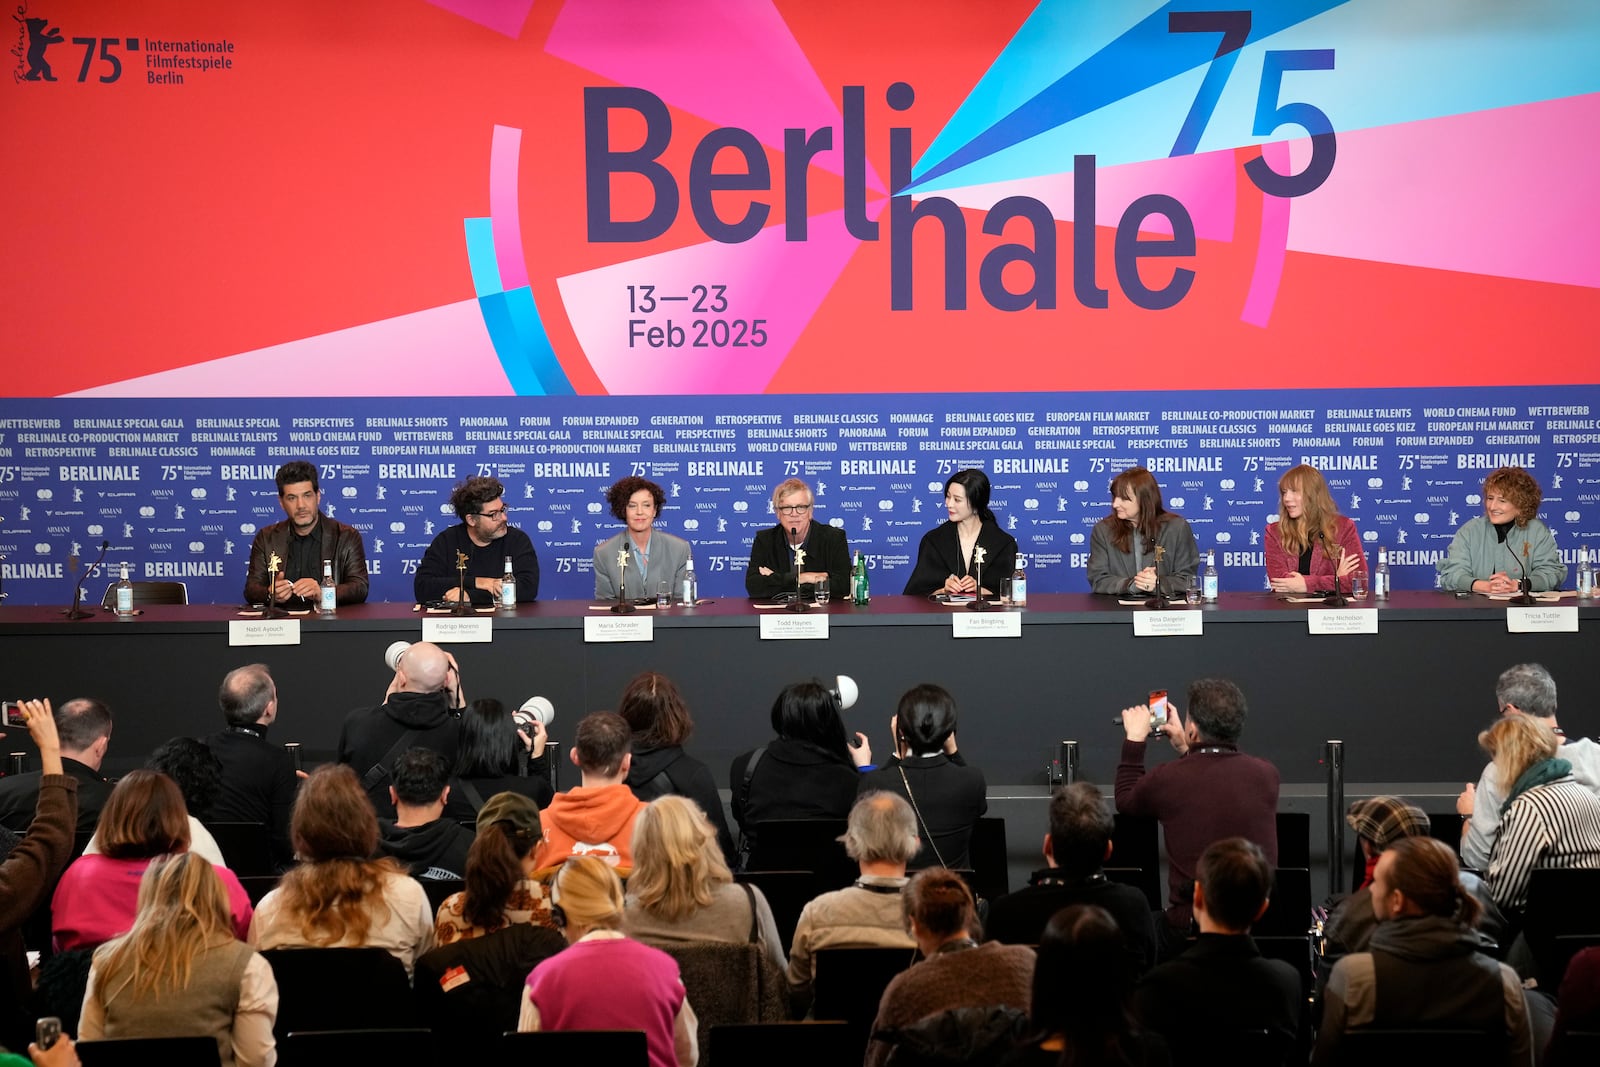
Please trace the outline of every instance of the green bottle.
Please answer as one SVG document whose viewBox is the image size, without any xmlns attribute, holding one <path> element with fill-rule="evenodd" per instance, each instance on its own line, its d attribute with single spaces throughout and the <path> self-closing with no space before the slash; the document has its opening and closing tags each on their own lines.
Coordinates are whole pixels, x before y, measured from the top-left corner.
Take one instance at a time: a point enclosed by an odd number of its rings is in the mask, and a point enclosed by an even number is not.
<svg viewBox="0 0 1600 1067">
<path fill-rule="evenodd" d="M 859 606 L 865 606 L 870 600 L 868 572 L 864 555 L 858 550 L 852 576 L 852 591 L 854 603 Z"/>
</svg>

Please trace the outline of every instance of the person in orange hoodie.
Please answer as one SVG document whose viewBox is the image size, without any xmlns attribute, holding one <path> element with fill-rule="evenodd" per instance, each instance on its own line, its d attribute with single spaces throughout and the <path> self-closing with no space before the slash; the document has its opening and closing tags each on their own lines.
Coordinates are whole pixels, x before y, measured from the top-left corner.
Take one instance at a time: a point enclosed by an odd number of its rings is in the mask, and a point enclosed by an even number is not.
<svg viewBox="0 0 1600 1067">
<path fill-rule="evenodd" d="M 581 771 L 582 784 L 556 795 L 540 815 L 544 837 L 535 854 L 537 872 L 556 867 L 572 856 L 593 855 L 625 875 L 632 869 L 631 843 L 635 819 L 647 804 L 637 799 L 625 782 L 631 766 L 631 731 L 625 720 L 611 712 L 595 712 L 580 720 L 570 758 Z"/>
</svg>

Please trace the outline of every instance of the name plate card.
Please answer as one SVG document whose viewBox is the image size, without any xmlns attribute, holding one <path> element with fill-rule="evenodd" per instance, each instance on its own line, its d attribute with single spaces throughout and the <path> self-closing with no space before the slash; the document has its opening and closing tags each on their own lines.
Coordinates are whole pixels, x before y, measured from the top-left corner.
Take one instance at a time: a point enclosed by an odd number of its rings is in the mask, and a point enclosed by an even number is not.
<svg viewBox="0 0 1600 1067">
<path fill-rule="evenodd" d="M 953 638 L 1021 638 L 1021 613 L 1007 611 L 995 612 L 976 612 L 962 611 L 951 616 Z"/>
<path fill-rule="evenodd" d="M 488 617 L 458 616 L 427 616 L 422 619 L 422 640 L 438 644 L 455 643 L 492 643 L 492 619 Z"/>
<path fill-rule="evenodd" d="M 1203 615 L 1200 611 L 1176 610 L 1136 611 L 1133 617 L 1134 635 L 1140 637 L 1203 636 Z"/>
<path fill-rule="evenodd" d="M 1356 608 L 1352 609 L 1311 609 L 1307 611 L 1308 631 L 1313 635 L 1378 634 L 1378 612 L 1376 608 Z"/>
<path fill-rule="evenodd" d="M 626 615 L 589 616 L 584 618 L 584 638 L 586 643 L 653 642 L 653 616 L 637 613 Z"/>
<path fill-rule="evenodd" d="M 1577 606 L 1511 606 L 1507 608 L 1508 633 L 1576 633 L 1579 629 Z"/>
<path fill-rule="evenodd" d="M 826 640 L 829 636 L 829 617 L 827 613 L 778 613 L 759 616 L 761 640 Z"/>
<path fill-rule="evenodd" d="M 244 620 L 229 620 L 229 646 L 256 646 L 299 645 L 301 641 L 301 625 L 299 619 L 248 619 Z"/>
</svg>

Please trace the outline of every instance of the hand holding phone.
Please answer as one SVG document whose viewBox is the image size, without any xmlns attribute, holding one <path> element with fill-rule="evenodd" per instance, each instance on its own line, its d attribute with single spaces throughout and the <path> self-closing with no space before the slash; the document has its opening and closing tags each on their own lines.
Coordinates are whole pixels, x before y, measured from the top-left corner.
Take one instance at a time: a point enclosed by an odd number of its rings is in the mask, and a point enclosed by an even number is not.
<svg viewBox="0 0 1600 1067">
<path fill-rule="evenodd" d="M 1164 690 L 1151 690 L 1148 695 L 1147 705 L 1151 714 L 1151 732 L 1161 732 L 1167 724 L 1169 713 L 1168 691 Z"/>
<path fill-rule="evenodd" d="M 42 1052 L 51 1048 L 57 1043 L 61 1035 L 61 1020 L 57 1017 L 40 1017 L 36 1023 L 36 1032 L 35 1043 Z"/>
</svg>

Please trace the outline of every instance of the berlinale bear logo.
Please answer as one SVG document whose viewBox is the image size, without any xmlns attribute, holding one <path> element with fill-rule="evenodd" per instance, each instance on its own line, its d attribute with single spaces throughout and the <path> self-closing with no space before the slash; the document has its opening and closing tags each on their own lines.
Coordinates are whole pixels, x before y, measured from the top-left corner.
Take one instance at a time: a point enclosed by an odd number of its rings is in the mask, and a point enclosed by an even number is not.
<svg viewBox="0 0 1600 1067">
<path fill-rule="evenodd" d="M 39 81 L 58 81 L 44 55 L 48 46 L 62 42 L 64 38 L 58 27 L 48 27 L 48 19 L 31 17 L 24 18 L 19 15 L 13 15 L 14 19 L 24 26 L 26 33 L 25 53 L 19 48 L 12 51 L 21 59 L 25 54 L 26 70 L 18 80 Z M 22 65 L 19 61 L 19 71 Z"/>
</svg>

